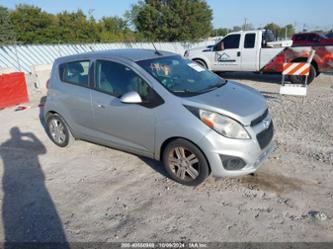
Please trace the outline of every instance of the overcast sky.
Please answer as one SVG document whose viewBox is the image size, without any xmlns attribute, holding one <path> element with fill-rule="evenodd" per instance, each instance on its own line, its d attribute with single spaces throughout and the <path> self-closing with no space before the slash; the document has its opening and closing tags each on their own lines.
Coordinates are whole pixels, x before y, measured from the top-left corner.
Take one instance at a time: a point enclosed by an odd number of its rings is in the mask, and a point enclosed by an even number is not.
<svg viewBox="0 0 333 249">
<path fill-rule="evenodd" d="M 283 25 L 290 23 L 296 25 L 298 29 L 303 29 L 304 25 L 308 29 L 333 29 L 333 0 L 318 0 L 316 1 L 310 0 L 223 0 L 207 0 L 214 12 L 214 18 L 213 23 L 214 27 L 231 27 L 243 24 L 245 17 L 250 22 L 254 24 L 255 27 L 259 27 L 270 22 L 274 22 Z M 137 2 L 137 0 L 93 0 L 95 1 L 83 0 L 78 1 L 72 0 L 58 0 L 54 1 L 42 0 L 0 0 L 0 4 L 10 8 L 14 8 L 16 4 L 23 3 L 37 5 L 47 12 L 56 13 L 65 10 L 74 11 L 80 8 L 86 13 L 91 9 L 93 14 L 96 19 L 106 16 L 115 15 L 122 16 L 126 10 L 128 10 L 132 4 Z"/>
</svg>

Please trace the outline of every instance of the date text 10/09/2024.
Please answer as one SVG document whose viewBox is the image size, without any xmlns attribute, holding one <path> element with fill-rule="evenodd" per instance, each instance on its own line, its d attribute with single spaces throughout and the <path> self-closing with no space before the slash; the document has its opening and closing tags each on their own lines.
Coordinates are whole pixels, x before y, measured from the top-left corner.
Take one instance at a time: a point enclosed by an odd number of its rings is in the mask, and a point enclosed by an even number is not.
<svg viewBox="0 0 333 249">
<path fill-rule="evenodd" d="M 207 244 L 203 243 L 191 242 L 187 243 L 181 242 L 140 242 L 135 242 L 133 243 L 121 243 L 121 248 L 206 248 L 207 246 Z"/>
</svg>

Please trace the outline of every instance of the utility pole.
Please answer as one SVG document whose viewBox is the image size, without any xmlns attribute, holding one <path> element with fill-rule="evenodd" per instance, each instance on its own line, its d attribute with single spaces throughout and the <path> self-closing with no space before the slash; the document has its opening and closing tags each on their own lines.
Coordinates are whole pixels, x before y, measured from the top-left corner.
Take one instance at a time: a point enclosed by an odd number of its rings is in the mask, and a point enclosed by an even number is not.
<svg viewBox="0 0 333 249">
<path fill-rule="evenodd" d="M 247 29 L 247 18 L 245 17 L 244 21 L 243 30 L 246 31 Z"/>
</svg>

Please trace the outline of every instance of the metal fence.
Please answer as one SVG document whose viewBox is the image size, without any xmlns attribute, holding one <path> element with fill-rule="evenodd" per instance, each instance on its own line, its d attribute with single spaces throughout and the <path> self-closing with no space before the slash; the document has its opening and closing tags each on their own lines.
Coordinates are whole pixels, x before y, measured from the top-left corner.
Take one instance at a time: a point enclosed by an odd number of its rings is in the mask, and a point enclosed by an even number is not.
<svg viewBox="0 0 333 249">
<path fill-rule="evenodd" d="M 82 44 L 50 45 L 22 45 L 0 46 L 0 70 L 3 69 L 9 68 L 27 73 L 31 73 L 33 64 L 34 65 L 52 64 L 55 59 L 62 56 L 77 54 L 86 52 L 125 48 L 144 48 L 153 49 L 153 43 L 96 43 L 94 44 Z M 169 42 L 154 43 L 157 49 L 173 52 L 183 55 L 186 49 L 193 47 L 211 45 L 215 41 L 205 41 L 198 43 L 191 43 Z"/>
</svg>

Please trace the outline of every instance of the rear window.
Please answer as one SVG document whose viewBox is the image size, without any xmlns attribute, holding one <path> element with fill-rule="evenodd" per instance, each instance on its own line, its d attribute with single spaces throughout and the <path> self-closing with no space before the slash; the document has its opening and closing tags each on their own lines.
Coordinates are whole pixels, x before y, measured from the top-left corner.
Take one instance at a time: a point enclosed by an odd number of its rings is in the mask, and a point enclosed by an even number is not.
<svg viewBox="0 0 333 249">
<path fill-rule="evenodd" d="M 255 39 L 256 35 L 253 33 L 249 34 L 247 34 L 245 35 L 244 48 L 254 48 L 255 46 Z"/>
<path fill-rule="evenodd" d="M 60 65 L 59 68 L 59 74 L 61 81 L 78 85 L 84 86 L 88 86 L 88 82 L 89 66 L 90 62 L 88 60 L 84 60 L 82 61 L 78 61 L 65 63 Z"/>
<path fill-rule="evenodd" d="M 294 36 L 293 40 L 296 41 L 303 41 L 314 42 L 318 42 L 320 40 L 320 36 L 316 34 L 300 34 L 298 35 L 294 35 Z"/>
</svg>

